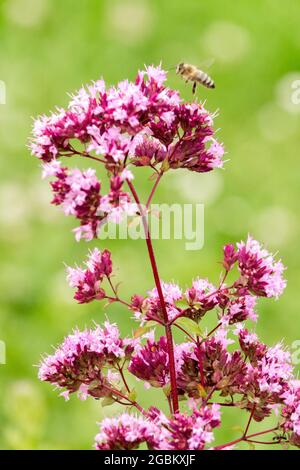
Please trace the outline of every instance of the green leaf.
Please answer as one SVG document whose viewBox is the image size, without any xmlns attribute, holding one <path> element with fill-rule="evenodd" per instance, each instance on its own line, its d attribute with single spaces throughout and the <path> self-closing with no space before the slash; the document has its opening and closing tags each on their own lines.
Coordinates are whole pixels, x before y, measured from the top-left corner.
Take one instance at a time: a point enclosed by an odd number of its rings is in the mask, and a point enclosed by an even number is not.
<svg viewBox="0 0 300 470">
<path fill-rule="evenodd" d="M 161 166 L 161 171 L 164 172 L 168 171 L 170 167 L 169 162 L 166 160 L 164 160 Z"/>
<path fill-rule="evenodd" d="M 133 388 L 129 394 L 128 393 L 128 397 L 132 402 L 136 402 L 137 397 L 137 393 L 135 389 Z"/>
<path fill-rule="evenodd" d="M 115 401 L 111 396 L 107 396 L 105 397 L 104 397 L 101 403 L 101 406 L 104 407 L 109 406 L 115 403 Z"/>
<path fill-rule="evenodd" d="M 190 334 L 200 336 L 202 337 L 202 332 L 198 324 L 199 323 L 197 323 L 191 319 L 186 317 L 179 317 L 175 322 L 175 324 L 177 324 L 183 328 Z"/>
<path fill-rule="evenodd" d="M 168 384 L 164 386 L 163 389 L 164 394 L 168 397 L 170 395 L 171 391 L 171 386 L 172 385 Z"/>
</svg>

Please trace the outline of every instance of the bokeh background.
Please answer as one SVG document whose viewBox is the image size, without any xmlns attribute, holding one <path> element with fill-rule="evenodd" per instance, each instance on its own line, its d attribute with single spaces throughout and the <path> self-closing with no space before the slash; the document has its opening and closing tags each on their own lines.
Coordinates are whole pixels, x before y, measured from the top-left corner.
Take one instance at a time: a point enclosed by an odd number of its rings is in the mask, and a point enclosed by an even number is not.
<svg viewBox="0 0 300 470">
<path fill-rule="evenodd" d="M 96 401 L 81 402 L 74 397 L 66 404 L 48 384 L 39 383 L 36 375 L 41 353 L 47 352 L 76 326 L 82 327 L 104 319 L 105 314 L 118 323 L 123 333 L 130 332 L 129 313 L 117 305 L 104 310 L 102 304 L 77 305 L 72 299 L 73 292 L 66 285 L 63 261 L 71 265 L 83 259 L 88 248 L 97 244 L 76 243 L 71 233 L 74 223 L 49 204 L 50 194 L 47 184 L 40 179 L 39 161 L 30 156 L 26 144 L 34 116 L 67 103 L 66 92 L 76 90 L 84 83 L 103 76 L 110 85 L 127 77 L 131 79 L 144 64 L 163 62 L 167 68 L 182 60 L 197 64 L 214 59 L 214 65 L 208 70 L 218 84 L 214 91 L 198 89 L 199 99 L 206 99 L 208 109 L 221 111 L 216 123 L 219 128 L 219 139 L 225 143 L 228 161 L 225 169 L 202 175 L 179 171 L 168 174 L 158 191 L 155 202 L 205 203 L 205 245 L 201 251 L 184 251 L 184 240 L 155 241 L 161 277 L 166 280 L 176 280 L 185 288 L 197 274 L 218 282 L 222 247 L 225 242 L 237 241 L 251 233 L 280 255 L 287 266 L 288 289 L 279 301 L 263 300 L 259 303 L 260 318 L 257 328 L 263 340 L 271 344 L 283 339 L 288 346 L 300 337 L 299 296 L 300 261 L 299 238 L 300 106 L 291 102 L 291 83 L 300 77 L 300 5 L 298 0 L 277 1 L 272 0 L 226 3 L 220 0 L 205 2 L 194 0 L 41 0 L 0 0 L 0 78 L 7 86 L 7 103 L 0 106 L 0 258 L 1 262 L 0 279 L 1 292 L 0 339 L 7 344 L 7 365 L 0 365 L 0 449 L 90 449 L 97 430 L 96 422 L 119 411 L 117 407 L 104 408 Z M 145 261 L 146 253 L 143 241 L 112 241 L 104 242 L 112 251 L 123 295 L 128 298 L 133 292 L 143 293 L 153 285 L 151 272 Z M 224 414 L 224 427 L 217 437 L 219 442 L 235 438 L 240 432 L 233 426 L 243 426 L 248 416 L 230 410 Z M 191 88 L 183 83 L 173 72 L 169 73 L 169 85 L 180 89 L 184 98 L 191 101 Z M 141 394 L 144 405 L 159 404 L 160 394 L 156 391 Z M 140 171 L 139 189 L 145 196 L 150 187 L 149 175 Z M 253 423 L 253 432 L 260 427 Z"/>
</svg>

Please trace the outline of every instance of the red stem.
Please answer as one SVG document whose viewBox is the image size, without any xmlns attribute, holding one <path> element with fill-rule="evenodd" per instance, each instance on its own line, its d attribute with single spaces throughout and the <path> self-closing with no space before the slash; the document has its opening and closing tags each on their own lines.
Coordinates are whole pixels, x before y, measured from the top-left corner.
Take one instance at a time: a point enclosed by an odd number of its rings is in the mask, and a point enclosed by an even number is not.
<svg viewBox="0 0 300 470">
<path fill-rule="evenodd" d="M 198 363 L 200 375 L 201 384 L 204 389 L 205 385 L 205 380 L 203 366 L 203 359 L 202 352 L 200 348 L 201 342 L 200 344 L 199 338 L 197 335 L 197 343 L 199 350 L 199 359 Z"/>
<path fill-rule="evenodd" d="M 118 370 L 121 376 L 123 382 L 125 386 L 127 391 L 129 392 L 127 393 L 130 393 L 130 389 L 125 378 L 123 371 L 123 367 L 121 368 L 122 367 L 118 367 Z"/>
<path fill-rule="evenodd" d="M 246 439 L 254 437 L 268 433 L 275 431 L 279 428 L 278 427 L 277 425 L 276 427 L 263 431 L 252 434 L 246 437 L 248 438 Z"/>
<path fill-rule="evenodd" d="M 171 328 L 169 321 L 165 302 L 163 294 L 155 257 L 150 234 L 149 228 L 145 214 L 135 189 L 131 181 L 127 180 L 127 183 L 139 208 L 145 233 L 148 252 L 155 282 L 164 318 L 164 324 L 168 349 L 170 373 L 171 392 L 173 407 L 173 412 L 176 413 L 179 409 L 176 375 L 173 340 Z"/>
<path fill-rule="evenodd" d="M 257 436 L 269 433 L 277 430 L 278 428 L 279 427 L 275 427 L 267 430 L 252 434 L 248 436 L 247 437 L 243 435 L 243 436 L 228 443 L 218 446 L 213 449 L 217 450 L 221 450 L 225 448 L 233 445 L 243 441 L 247 441 L 247 440 Z"/>
<path fill-rule="evenodd" d="M 282 441 L 283 441 L 285 440 L 272 441 L 259 441 L 250 439 L 246 439 L 246 442 L 254 443 L 258 444 L 269 445 L 273 444 L 273 445 L 277 444 L 281 444 Z"/>
<path fill-rule="evenodd" d="M 251 412 L 246 428 L 244 434 L 245 439 L 247 434 L 247 433 L 249 429 L 256 407 L 256 405 L 254 404 L 252 409 Z"/>
<path fill-rule="evenodd" d="M 124 305 L 129 308 L 130 306 L 131 308 L 131 304 L 130 304 L 123 300 L 118 297 L 114 297 L 106 296 L 104 298 L 112 302 L 118 302 Z"/>
<path fill-rule="evenodd" d="M 106 163 L 105 160 L 102 159 L 89 154 L 86 152 L 81 152 L 77 150 L 70 145 L 68 147 L 69 151 L 70 149 L 71 154 L 69 155 L 65 154 L 61 154 L 61 156 L 68 156 L 77 155 L 82 156 L 82 157 L 91 159 L 101 163 Z"/>
<path fill-rule="evenodd" d="M 189 337 L 191 341 L 192 341 L 196 344 L 197 344 L 195 340 L 186 330 L 176 323 L 171 322 L 173 323 L 172 324 L 180 330 Z"/>
<path fill-rule="evenodd" d="M 135 401 L 130 400 L 127 396 L 123 395 L 122 393 L 115 389 L 113 389 L 107 386 L 103 386 L 113 395 L 115 395 L 120 398 L 123 399 L 127 400 L 129 403 L 125 405 L 131 405 L 135 407 L 146 417 L 148 417 L 146 410 L 145 410 Z"/>
<path fill-rule="evenodd" d="M 200 344 L 204 343 L 222 324 L 223 323 L 219 323 L 216 327 L 211 330 L 203 340 L 201 340 Z"/>
<path fill-rule="evenodd" d="M 152 189 L 146 204 L 146 209 L 148 209 L 150 205 L 150 204 L 155 192 L 161 178 L 163 174 L 164 173 L 159 173 L 157 177 L 154 185 Z"/>
</svg>

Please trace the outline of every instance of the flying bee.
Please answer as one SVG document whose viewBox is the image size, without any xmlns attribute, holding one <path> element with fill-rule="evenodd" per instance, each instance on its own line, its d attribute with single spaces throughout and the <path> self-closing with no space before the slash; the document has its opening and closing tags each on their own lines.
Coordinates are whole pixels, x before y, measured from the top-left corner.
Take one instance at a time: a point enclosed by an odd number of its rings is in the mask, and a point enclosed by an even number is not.
<svg viewBox="0 0 300 470">
<path fill-rule="evenodd" d="M 192 91 L 194 95 L 195 93 L 197 84 L 200 84 L 208 88 L 215 88 L 215 84 L 211 77 L 206 73 L 195 66 L 190 64 L 183 63 L 179 63 L 176 68 L 176 73 L 181 76 L 187 83 L 188 81 L 193 82 L 193 86 Z"/>
</svg>

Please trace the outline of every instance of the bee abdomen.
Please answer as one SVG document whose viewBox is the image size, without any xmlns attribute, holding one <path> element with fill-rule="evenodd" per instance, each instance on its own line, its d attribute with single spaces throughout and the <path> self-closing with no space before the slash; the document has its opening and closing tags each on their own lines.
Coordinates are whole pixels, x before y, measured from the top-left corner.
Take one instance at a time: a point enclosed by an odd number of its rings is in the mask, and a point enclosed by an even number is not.
<svg viewBox="0 0 300 470">
<path fill-rule="evenodd" d="M 214 82 L 209 75 L 204 72 L 200 72 L 199 75 L 199 80 L 202 84 L 208 88 L 215 88 L 215 84 Z"/>
</svg>

